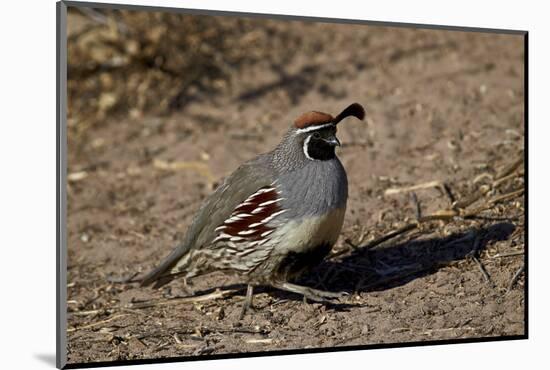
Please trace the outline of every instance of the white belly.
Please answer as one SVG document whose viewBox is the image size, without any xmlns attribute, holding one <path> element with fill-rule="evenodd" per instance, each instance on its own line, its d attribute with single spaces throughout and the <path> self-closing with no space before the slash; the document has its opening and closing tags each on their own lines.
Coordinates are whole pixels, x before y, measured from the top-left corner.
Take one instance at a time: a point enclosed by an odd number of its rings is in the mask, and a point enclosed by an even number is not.
<svg viewBox="0 0 550 370">
<path fill-rule="evenodd" d="M 270 239 L 279 246 L 273 251 L 277 254 L 285 255 L 289 252 L 302 253 L 306 252 L 320 245 L 333 245 L 337 240 L 342 227 L 345 213 L 345 208 L 339 208 L 325 215 L 308 218 L 304 218 L 298 221 L 292 221 L 282 225 Z"/>
</svg>

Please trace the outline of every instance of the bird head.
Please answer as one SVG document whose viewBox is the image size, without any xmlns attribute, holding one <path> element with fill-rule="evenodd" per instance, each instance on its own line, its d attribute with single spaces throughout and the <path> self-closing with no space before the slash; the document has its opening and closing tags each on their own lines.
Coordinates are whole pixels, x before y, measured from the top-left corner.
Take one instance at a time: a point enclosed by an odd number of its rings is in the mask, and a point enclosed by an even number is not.
<svg viewBox="0 0 550 370">
<path fill-rule="evenodd" d="M 327 160 L 335 157 L 335 147 L 341 145 L 336 135 L 337 126 L 343 119 L 349 116 L 355 117 L 361 120 L 365 117 L 365 110 L 359 103 L 353 103 L 346 108 L 335 117 L 326 113 L 315 111 L 308 112 L 301 115 L 296 119 L 289 132 L 294 141 L 301 145 L 304 156 L 309 160 Z"/>
</svg>

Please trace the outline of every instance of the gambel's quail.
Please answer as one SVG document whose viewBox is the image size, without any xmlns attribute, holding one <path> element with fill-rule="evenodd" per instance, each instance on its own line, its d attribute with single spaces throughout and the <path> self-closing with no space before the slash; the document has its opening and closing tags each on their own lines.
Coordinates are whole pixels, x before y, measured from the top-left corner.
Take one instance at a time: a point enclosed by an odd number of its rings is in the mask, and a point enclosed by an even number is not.
<svg viewBox="0 0 550 370">
<path fill-rule="evenodd" d="M 328 114 L 314 111 L 306 113 L 297 118 L 275 149 L 243 164 L 234 172 L 206 199 L 197 213 L 183 241 L 161 264 L 142 279 L 141 285 L 155 284 L 158 288 L 176 277 L 190 278 L 216 271 L 236 272 L 248 286 L 242 316 L 251 304 L 254 285 L 267 285 L 283 290 L 300 294 L 309 299 L 319 301 L 341 297 L 343 293 L 328 292 L 290 283 L 299 275 L 318 264 L 327 256 L 338 237 L 343 223 L 348 193 L 348 184 L 345 170 L 335 153 L 335 147 L 341 145 L 336 136 L 337 124 L 346 117 L 353 116 L 362 120 L 366 112 L 360 104 L 354 102 L 335 117 Z"/>
</svg>

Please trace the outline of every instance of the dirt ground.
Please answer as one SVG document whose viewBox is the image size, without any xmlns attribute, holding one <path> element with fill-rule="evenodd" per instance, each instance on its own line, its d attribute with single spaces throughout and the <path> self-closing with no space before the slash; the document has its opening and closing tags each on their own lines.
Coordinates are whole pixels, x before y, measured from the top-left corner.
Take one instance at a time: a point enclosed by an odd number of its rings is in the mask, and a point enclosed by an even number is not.
<svg viewBox="0 0 550 370">
<path fill-rule="evenodd" d="M 231 87 L 218 94 L 197 91 L 193 98 L 167 112 L 145 111 L 141 114 L 105 114 L 78 139 L 69 136 L 68 201 L 68 362 L 72 363 L 358 345 L 449 339 L 524 335 L 524 276 L 513 279 L 524 263 L 524 182 L 522 165 L 499 181 L 498 177 L 521 156 L 524 143 L 523 36 L 350 25 L 281 22 L 289 39 L 274 44 L 272 53 L 284 56 L 275 62 L 261 59 L 230 72 Z M 330 257 L 311 274 L 303 278 L 301 283 L 333 291 L 348 291 L 350 295 L 330 305 L 306 302 L 299 296 L 266 288 L 255 294 L 253 311 L 238 321 L 245 291 L 194 302 L 169 298 L 186 296 L 178 279 L 159 291 L 132 284 L 110 283 L 107 278 L 146 272 L 160 262 L 183 237 L 196 209 L 217 184 L 244 161 L 275 146 L 296 116 L 312 109 L 335 114 L 354 101 L 366 106 L 368 119 L 364 122 L 350 120 L 339 126 L 340 148 L 337 153 L 348 173 L 349 199 L 343 231 Z M 415 220 L 417 207 L 407 187 L 434 181 L 447 184 L 414 190 L 423 216 L 450 209 L 453 198 L 460 200 L 483 191 L 480 201 L 464 209 L 471 215 L 421 223 L 417 228 L 370 248 L 368 243 Z M 198 296 L 239 283 L 237 279 L 217 273 L 190 281 Z M 89 96 L 71 95 L 69 103 L 85 104 Z M 254 32 L 266 32 L 261 20 L 256 20 Z"/>
</svg>

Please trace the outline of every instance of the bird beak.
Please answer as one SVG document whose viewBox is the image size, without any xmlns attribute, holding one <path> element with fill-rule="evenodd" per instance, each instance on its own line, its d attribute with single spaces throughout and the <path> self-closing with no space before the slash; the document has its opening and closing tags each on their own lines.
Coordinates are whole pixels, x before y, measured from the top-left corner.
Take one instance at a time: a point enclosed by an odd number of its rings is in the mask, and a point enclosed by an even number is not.
<svg viewBox="0 0 550 370">
<path fill-rule="evenodd" d="M 332 136 L 332 137 L 324 139 L 329 145 L 336 146 L 341 146 L 341 144 L 337 137 L 336 136 Z"/>
</svg>

